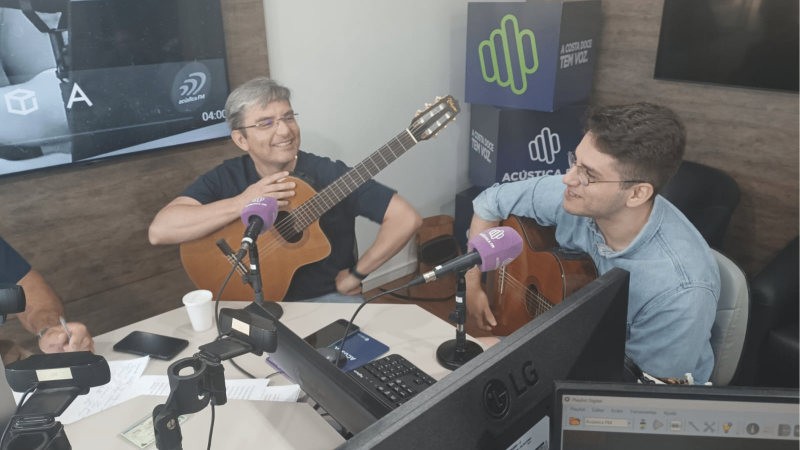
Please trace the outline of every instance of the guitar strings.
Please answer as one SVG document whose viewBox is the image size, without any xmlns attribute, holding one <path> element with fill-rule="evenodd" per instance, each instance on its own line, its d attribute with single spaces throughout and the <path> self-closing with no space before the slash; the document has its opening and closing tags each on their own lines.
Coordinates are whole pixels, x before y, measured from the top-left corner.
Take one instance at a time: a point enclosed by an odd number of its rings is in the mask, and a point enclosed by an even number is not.
<svg viewBox="0 0 800 450">
<path fill-rule="evenodd" d="M 522 283 L 517 280 L 512 276 L 506 272 L 501 278 L 511 290 L 515 291 L 516 293 L 523 292 L 532 296 L 534 300 L 538 301 L 539 303 L 543 305 L 552 307 L 554 304 L 541 294 L 529 288 Z"/>
<path fill-rule="evenodd" d="M 376 169 L 375 175 L 417 143 L 414 134 L 423 126 L 416 123 L 405 130 L 392 140 L 374 152 L 366 159 L 344 174 L 332 184 L 324 188 L 317 194 L 289 214 L 267 232 L 256 239 L 257 244 L 261 246 L 267 241 L 259 253 L 259 263 L 267 255 L 282 245 L 284 240 L 283 234 L 293 231 L 297 233 L 301 232 L 315 220 L 310 220 L 313 216 L 309 209 L 314 208 L 317 215 L 321 215 L 374 176 L 366 165 L 367 161 L 371 162 Z M 391 147 L 392 141 L 397 141 L 403 149 L 396 149 L 399 155 Z M 350 183 L 357 185 L 355 189 L 349 189 L 345 180 L 346 176 L 350 178 Z M 386 164 L 382 167 L 373 159 L 378 155 Z M 297 218 L 309 223 L 295 229 L 295 223 L 299 222 Z M 342 196 L 339 200 L 335 199 L 334 188 L 338 188 Z M 318 208 L 320 200 L 324 203 L 322 213 Z M 360 184 L 353 176 L 354 171 L 361 179 Z M 347 195 L 340 184 L 344 183 L 348 191 Z M 392 161 L 387 161 L 387 157 L 392 158 Z M 387 155 L 387 149 L 391 156 Z M 362 172 L 362 168 L 366 173 Z"/>
<path fill-rule="evenodd" d="M 271 233 L 272 240 L 265 248 L 265 254 L 269 253 L 282 243 L 276 241 L 283 233 L 292 231 L 299 232 L 297 229 L 303 230 L 313 222 L 312 217 L 308 211 L 311 207 L 316 209 L 315 201 L 313 199 L 305 203 L 292 212 L 289 216 L 283 219 L 277 226 L 272 228 L 275 232 Z M 346 195 L 340 185 L 346 176 L 350 178 L 351 183 L 360 185 L 372 178 L 373 174 L 367 169 L 365 175 L 360 171 L 361 167 L 366 168 L 364 163 L 361 163 L 346 173 L 335 182 L 325 188 L 315 197 L 325 202 L 323 212 L 334 206 L 342 199 L 336 200 L 330 198 L 333 188 L 339 188 L 344 197 L 356 189 L 351 189 Z M 388 143 L 368 158 L 369 159 L 373 158 L 377 153 L 385 160 L 386 158 L 380 153 L 388 149 L 396 159 L 398 156 Z M 307 223 L 303 223 L 298 227 L 294 227 L 298 218 Z M 362 179 L 358 183 L 353 176 L 353 171 Z M 412 146 L 413 144 L 406 146 L 401 142 L 400 143 L 403 147 L 403 152 Z M 326 198 L 332 202 L 329 206 Z M 317 210 L 318 215 L 321 215 L 319 210 Z M 373 162 L 377 169 L 378 166 Z"/>
<path fill-rule="evenodd" d="M 529 289 L 518 283 L 509 282 L 509 289 L 502 294 L 524 294 L 524 298 L 506 298 L 507 301 L 523 301 L 528 312 L 535 317 L 553 307 L 554 304 L 542 296 L 536 294 L 536 292 Z M 509 281 L 514 279 L 509 276 Z"/>
<path fill-rule="evenodd" d="M 387 149 L 391 154 L 392 162 L 416 144 L 417 140 L 414 136 L 415 132 L 419 131 L 424 125 L 415 122 L 412 126 L 402 132 L 394 140 L 399 142 L 402 149 L 397 149 L 398 154 L 391 148 L 392 141 L 386 144 L 352 169 L 343 175 L 333 183 L 322 190 L 307 202 L 301 205 L 275 227 L 280 232 L 294 231 L 299 233 L 316 220 L 307 209 L 318 207 L 313 203 L 325 202 L 321 214 L 318 208 L 316 212 L 320 215 L 337 204 L 342 199 L 351 193 L 356 189 L 349 189 L 346 183 L 345 176 L 349 177 L 352 184 L 359 186 L 370 179 L 390 164 L 387 158 Z M 376 170 L 374 175 L 367 166 L 368 161 L 372 163 Z M 307 223 L 302 223 L 296 229 L 293 224 L 298 218 Z M 379 155 L 385 164 L 381 167 L 379 163 L 375 163 Z M 342 198 L 336 199 L 335 188 L 342 194 Z M 353 176 L 354 172 L 362 180 L 358 183 Z M 342 184 L 350 191 L 345 194 Z M 269 253 L 273 249 L 267 248 L 265 252 Z"/>
<path fill-rule="evenodd" d="M 524 292 L 525 296 L 524 300 L 526 308 L 529 312 L 532 308 L 535 312 L 534 317 L 552 308 L 555 304 L 539 293 L 529 288 L 517 280 L 506 271 L 504 270 L 499 276 L 498 283 L 505 283 L 509 289 L 504 289 L 504 294 L 507 292 L 518 294 Z M 506 299 L 509 300 L 518 300 L 515 298 L 513 299 Z"/>
<path fill-rule="evenodd" d="M 329 209 L 353 191 L 349 186 L 344 186 L 349 192 L 345 192 L 341 185 L 348 177 L 353 185 L 360 185 L 372 178 L 373 174 L 367 169 L 365 174 L 361 169 L 366 168 L 363 162 L 353 169 L 344 174 L 340 179 L 320 191 L 315 200 L 311 200 L 305 203 L 296 209 L 274 227 L 279 233 L 303 230 L 314 221 L 309 209 L 314 209 L 317 215 L 321 215 L 320 206 L 322 207 L 322 211 Z M 388 149 L 396 157 L 395 151 L 391 147 L 387 145 L 377 152 L 384 160 L 386 159 L 380 152 Z M 341 198 L 337 199 L 335 191 L 337 187 L 341 194 Z M 353 175 L 357 175 L 361 180 L 357 181 Z M 377 174 L 380 169 L 378 165 L 373 163 L 379 170 L 375 172 Z M 410 147 L 404 146 L 403 151 Z M 375 154 L 368 158 L 369 159 L 373 158 Z M 272 248 L 267 248 L 268 253 Z M 318 203 L 325 203 L 319 206 Z"/>
</svg>

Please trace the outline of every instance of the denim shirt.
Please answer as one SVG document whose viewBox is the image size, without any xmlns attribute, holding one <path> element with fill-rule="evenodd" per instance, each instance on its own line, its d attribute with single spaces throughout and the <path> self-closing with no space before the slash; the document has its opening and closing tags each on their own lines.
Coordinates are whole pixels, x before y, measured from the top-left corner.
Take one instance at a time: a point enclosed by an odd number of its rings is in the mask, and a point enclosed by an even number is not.
<svg viewBox="0 0 800 450">
<path fill-rule="evenodd" d="M 718 266 L 705 240 L 683 214 L 663 197 L 657 196 L 647 223 L 626 249 L 615 253 L 607 244 L 594 219 L 568 214 L 563 207 L 565 186 L 559 176 L 547 176 L 490 187 L 473 201 L 474 213 L 486 221 L 498 221 L 514 215 L 532 218 L 544 226 L 556 226 L 556 239 L 562 247 L 583 251 L 590 255 L 601 275 L 616 266 L 631 272 L 627 321 L 626 352 L 645 372 L 655 376 L 681 378 L 689 372 L 699 384 L 708 381 L 714 362 L 710 338 L 720 291 L 720 282 Z"/>
</svg>

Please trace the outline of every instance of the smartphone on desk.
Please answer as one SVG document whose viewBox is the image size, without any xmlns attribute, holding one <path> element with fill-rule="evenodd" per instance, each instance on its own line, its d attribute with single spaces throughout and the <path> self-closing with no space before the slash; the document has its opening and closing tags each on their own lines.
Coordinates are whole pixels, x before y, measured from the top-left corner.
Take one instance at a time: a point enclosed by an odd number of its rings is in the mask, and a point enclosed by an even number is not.
<svg viewBox="0 0 800 450">
<path fill-rule="evenodd" d="M 340 319 L 305 337 L 304 340 L 315 349 L 324 348 L 328 347 L 332 344 L 341 340 L 349 323 L 350 322 L 344 319 Z M 354 322 L 348 333 L 348 338 L 359 331 L 359 327 Z"/>
<path fill-rule="evenodd" d="M 188 340 L 141 331 L 134 331 L 113 346 L 113 350 L 133 354 L 147 356 L 164 360 L 170 360 L 188 346 Z"/>
</svg>

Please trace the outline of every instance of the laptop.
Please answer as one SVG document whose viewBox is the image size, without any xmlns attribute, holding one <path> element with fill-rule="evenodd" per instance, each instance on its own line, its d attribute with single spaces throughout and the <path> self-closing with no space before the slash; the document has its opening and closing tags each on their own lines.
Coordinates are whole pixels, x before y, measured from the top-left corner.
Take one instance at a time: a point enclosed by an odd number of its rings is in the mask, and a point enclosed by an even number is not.
<svg viewBox="0 0 800 450">
<path fill-rule="evenodd" d="M 788 449 L 797 450 L 800 431 L 798 408 L 798 389 L 772 389 L 718 386 L 690 386 L 557 382 L 555 392 L 553 439 L 553 450 L 604 450 L 633 448 L 650 450 L 675 449 L 735 450 Z"/>
</svg>

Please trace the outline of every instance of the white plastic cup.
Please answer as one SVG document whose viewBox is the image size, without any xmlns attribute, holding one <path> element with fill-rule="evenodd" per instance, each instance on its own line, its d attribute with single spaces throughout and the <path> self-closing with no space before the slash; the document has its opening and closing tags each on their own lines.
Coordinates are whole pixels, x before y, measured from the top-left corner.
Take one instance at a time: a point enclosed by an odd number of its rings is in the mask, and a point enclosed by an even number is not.
<svg viewBox="0 0 800 450">
<path fill-rule="evenodd" d="M 198 332 L 207 330 L 213 326 L 213 295 L 211 291 L 207 290 L 196 290 L 186 294 L 182 300 L 185 306 L 191 322 L 193 329 Z"/>
</svg>

